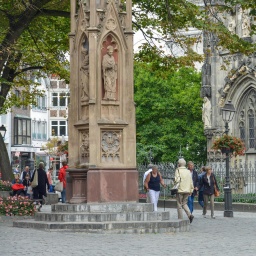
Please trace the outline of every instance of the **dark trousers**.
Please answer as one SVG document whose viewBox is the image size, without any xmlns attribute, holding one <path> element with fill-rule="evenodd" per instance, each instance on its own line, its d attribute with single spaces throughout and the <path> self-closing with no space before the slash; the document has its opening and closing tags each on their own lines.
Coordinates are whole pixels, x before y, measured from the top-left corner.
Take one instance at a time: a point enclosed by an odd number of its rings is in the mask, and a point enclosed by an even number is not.
<svg viewBox="0 0 256 256">
<path fill-rule="evenodd" d="M 199 191 L 198 200 L 198 202 L 203 209 L 204 206 L 204 200 L 203 191 Z"/>
<path fill-rule="evenodd" d="M 39 192 L 40 191 L 36 188 L 33 188 L 33 198 L 34 200 L 38 200 L 41 205 L 43 202 L 43 194 Z"/>
</svg>

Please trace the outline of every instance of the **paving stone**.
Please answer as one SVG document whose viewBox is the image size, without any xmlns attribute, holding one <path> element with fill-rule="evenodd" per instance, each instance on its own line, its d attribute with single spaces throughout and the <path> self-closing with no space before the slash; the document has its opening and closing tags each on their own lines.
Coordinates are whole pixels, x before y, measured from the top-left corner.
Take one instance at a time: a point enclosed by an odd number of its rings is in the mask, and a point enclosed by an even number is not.
<svg viewBox="0 0 256 256">
<path fill-rule="evenodd" d="M 254 240 L 256 227 L 256 213 L 238 212 L 234 212 L 234 218 L 223 218 L 223 211 L 215 211 L 216 219 L 212 219 L 208 215 L 206 219 L 202 217 L 202 210 L 197 210 L 193 213 L 195 217 L 189 232 L 185 232 L 149 234 L 97 234 L 82 232 L 49 232 L 33 229 L 21 229 L 12 227 L 12 222 L 3 220 L 0 223 L 0 234 L 1 256 L 13 256 L 26 254 L 28 256 L 37 254 L 41 256 L 49 256 L 55 254 L 66 256 L 73 255 L 78 256 L 83 255 L 97 256 L 101 255 L 108 256 L 140 256 L 144 254 L 151 256 L 160 255 L 178 255 L 195 256 L 199 255 L 216 256 L 232 256 L 237 255 L 254 256 L 256 251 L 256 244 Z M 177 220 L 177 213 L 176 209 L 165 209 L 170 211 L 171 217 Z M 47 209 L 48 206 L 43 206 L 42 212 L 49 212 L 50 208 Z"/>
</svg>

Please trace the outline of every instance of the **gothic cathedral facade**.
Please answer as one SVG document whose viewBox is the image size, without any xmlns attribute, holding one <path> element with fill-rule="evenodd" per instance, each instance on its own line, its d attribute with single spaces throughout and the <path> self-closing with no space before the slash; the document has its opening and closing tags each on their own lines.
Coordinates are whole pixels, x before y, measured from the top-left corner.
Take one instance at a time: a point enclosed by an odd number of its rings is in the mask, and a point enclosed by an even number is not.
<svg viewBox="0 0 256 256">
<path fill-rule="evenodd" d="M 246 152 L 244 156 L 239 156 L 239 160 L 248 161 L 254 163 L 256 160 L 256 53 L 246 56 L 240 53 L 231 54 L 226 50 L 217 46 L 218 39 L 211 33 L 204 32 L 204 51 L 206 58 L 202 70 L 202 78 L 201 97 L 204 98 L 203 113 L 204 131 L 207 138 L 208 160 L 209 161 L 216 157 L 216 153 L 211 149 L 215 138 L 223 135 L 225 129 L 221 114 L 221 109 L 229 99 L 230 99 L 236 110 L 233 120 L 229 124 L 229 134 L 240 138 L 245 142 L 246 148 Z M 250 16 L 248 10 L 244 10 L 239 7 L 234 7 L 233 12 L 227 13 L 223 21 L 231 33 L 234 33 L 244 40 L 251 42 L 256 42 L 256 36 L 250 34 L 252 25 L 255 25 L 255 18 Z"/>
</svg>

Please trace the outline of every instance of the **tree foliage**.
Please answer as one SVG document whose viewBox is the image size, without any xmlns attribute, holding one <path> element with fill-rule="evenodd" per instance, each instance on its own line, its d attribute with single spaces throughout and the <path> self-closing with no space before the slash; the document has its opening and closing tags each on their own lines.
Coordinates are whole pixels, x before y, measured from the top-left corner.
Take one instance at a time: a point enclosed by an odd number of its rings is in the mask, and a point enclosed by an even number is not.
<svg viewBox="0 0 256 256">
<path fill-rule="evenodd" d="M 202 100 L 200 97 L 200 74 L 191 68 L 182 68 L 174 73 L 163 71 L 159 76 L 159 70 L 152 69 L 153 63 L 147 63 L 135 62 L 135 91 L 136 113 L 137 135 L 137 160 L 140 162 L 148 161 L 150 148 L 154 162 L 165 161 L 176 161 L 181 147 L 183 155 L 186 159 L 190 159 L 197 162 L 204 162 L 206 158 L 206 141 L 203 130 L 202 115 L 201 106 L 202 108 Z"/>
<path fill-rule="evenodd" d="M 139 0 L 133 0 L 134 6 L 133 17 L 134 15 L 134 30 L 140 30 L 147 40 L 141 47 L 140 53 L 137 55 L 137 59 L 147 62 L 151 54 L 156 55 L 162 58 L 163 66 L 166 65 L 166 70 L 171 66 L 175 71 L 182 66 L 193 66 L 196 61 L 203 61 L 203 56 L 192 50 L 192 46 L 202 40 L 202 35 L 198 35 L 193 37 L 187 37 L 186 33 L 191 27 L 196 28 L 201 31 L 205 31 L 210 34 L 214 35 L 215 45 L 216 49 L 222 48 L 228 50 L 231 54 L 238 52 L 243 53 L 248 55 L 256 51 L 256 47 L 255 43 L 249 42 L 230 32 L 225 24 L 227 15 L 233 13 L 237 6 L 244 10 L 249 8 L 251 16 L 255 16 L 256 12 L 255 4 L 255 0 L 235 0 L 215 1 L 203 0 L 204 6 L 195 5 L 193 1 L 183 0 L 163 0 L 159 1 Z M 183 49 L 184 53 L 183 57 L 177 56 L 173 53 L 167 55 L 162 49 L 165 44 L 173 44 L 177 45 Z M 252 21 L 251 28 L 251 36 L 255 35 L 256 27 Z"/>
<path fill-rule="evenodd" d="M 43 92 L 39 90 L 34 78 L 54 73 L 67 80 L 69 77 L 67 68 L 68 64 L 65 55 L 68 51 L 69 15 L 69 0 L 0 0 L 0 11 L 1 15 L 0 26 L 0 114 L 6 113 L 13 105 L 18 107 L 24 105 L 35 104 L 36 95 L 41 95 Z M 12 173 L 8 157 L 7 151 L 0 150 L 0 168 L 2 172 L 3 179 L 8 180 L 12 180 Z M 21 94 L 19 98 L 15 93 L 15 90 L 19 90 Z M 0 140 L 0 147 L 5 147 L 4 141 Z"/>
<path fill-rule="evenodd" d="M 0 98 L 0 113 L 5 113 L 12 106 L 27 105 L 35 103 L 35 95 L 43 93 L 37 88 L 38 84 L 34 83 L 34 77 L 38 77 L 49 74 L 56 73 L 63 78 L 68 80 L 67 62 L 65 55 L 68 51 L 69 14 L 68 10 L 69 6 L 69 0 L 57 1 L 59 0 L 0 0 L 0 11 L 1 15 L 0 26 L 0 81 L 1 85 Z M 15 88 L 22 91 L 22 96 L 18 99 L 14 93 Z"/>
</svg>

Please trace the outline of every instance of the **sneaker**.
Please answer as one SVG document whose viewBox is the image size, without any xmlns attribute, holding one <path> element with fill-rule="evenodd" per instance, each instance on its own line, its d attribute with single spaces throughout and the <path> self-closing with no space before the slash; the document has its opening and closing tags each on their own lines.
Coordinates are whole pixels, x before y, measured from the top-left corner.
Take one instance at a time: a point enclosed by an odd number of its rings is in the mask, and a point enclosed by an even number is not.
<svg viewBox="0 0 256 256">
<path fill-rule="evenodd" d="M 203 217 L 206 218 L 206 214 L 203 214 Z"/>
<path fill-rule="evenodd" d="M 192 222 L 194 218 L 195 217 L 191 214 L 189 218 L 190 222 L 191 224 Z"/>
<path fill-rule="evenodd" d="M 212 219 L 215 219 L 215 216 L 211 216 Z"/>
</svg>

